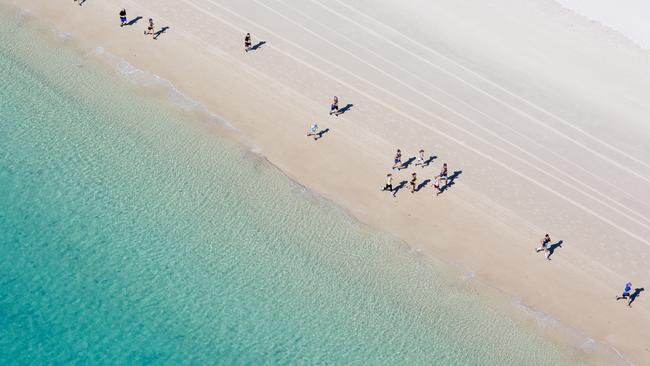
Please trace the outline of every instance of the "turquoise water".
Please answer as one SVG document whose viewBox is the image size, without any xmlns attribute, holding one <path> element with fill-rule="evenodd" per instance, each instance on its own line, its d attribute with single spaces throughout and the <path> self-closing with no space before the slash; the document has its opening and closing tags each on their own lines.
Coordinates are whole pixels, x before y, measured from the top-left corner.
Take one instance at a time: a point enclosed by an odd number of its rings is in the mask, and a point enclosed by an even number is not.
<svg viewBox="0 0 650 366">
<path fill-rule="evenodd" d="M 208 122 L 189 118 L 93 59 L 68 47 L 55 35 L 33 29 L 29 23 L 4 11 L 0 12 L 0 194 L 0 365 L 82 364 L 362 365 L 574 365 L 579 362 L 568 348 L 554 344 L 475 294 L 470 285 L 443 272 L 397 241 L 361 225 L 344 212 L 292 182 L 263 159 L 219 135 Z"/>
</svg>

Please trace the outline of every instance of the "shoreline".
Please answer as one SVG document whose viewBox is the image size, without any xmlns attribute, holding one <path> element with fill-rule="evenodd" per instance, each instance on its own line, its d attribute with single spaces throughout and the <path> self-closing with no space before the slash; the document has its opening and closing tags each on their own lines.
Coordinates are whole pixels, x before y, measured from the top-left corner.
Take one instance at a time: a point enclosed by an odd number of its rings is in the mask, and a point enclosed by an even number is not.
<svg viewBox="0 0 650 366">
<path fill-rule="evenodd" d="M 522 302 L 521 298 L 498 287 L 482 281 L 472 273 L 465 273 L 462 263 L 455 263 L 423 253 L 421 249 L 412 246 L 395 236 L 395 240 L 406 246 L 407 251 L 424 255 L 425 260 L 439 271 L 465 285 L 471 286 L 472 290 L 480 293 L 481 300 L 485 301 L 501 311 L 506 312 L 518 323 L 526 327 L 534 328 L 534 332 L 539 333 L 559 344 L 566 345 L 576 352 L 581 361 L 590 360 L 599 364 L 607 359 L 607 364 L 622 362 L 630 364 L 621 353 L 609 344 L 598 344 L 591 338 L 566 324 L 562 323 L 551 316 Z M 128 81 L 141 88 L 144 93 L 151 92 L 166 103 L 170 103 L 182 113 L 190 114 L 190 118 L 211 122 L 216 119 L 215 125 L 221 138 L 226 138 L 238 144 L 247 152 L 254 154 L 306 193 L 316 197 L 311 199 L 323 200 L 341 210 L 352 219 L 359 219 L 343 206 L 304 185 L 272 162 L 252 143 L 228 121 L 210 111 L 202 104 L 182 94 L 172 83 L 165 79 L 160 79 L 158 75 L 150 74 L 145 77 L 158 79 L 151 83 L 133 80 L 121 69 L 122 65 L 116 63 L 124 63 L 135 71 L 147 74 L 146 70 L 137 69 L 127 62 L 103 51 L 96 54 L 102 62 L 111 67 Z M 181 95 L 187 103 L 195 105 L 188 106 L 175 102 L 170 95 L 163 96 L 167 90 Z M 359 221 L 359 224 L 367 226 L 373 230 L 381 232 L 381 229 Z M 506 295 L 503 299 L 496 295 Z M 387 231 L 387 235 L 394 235 Z M 593 354 L 599 354 L 598 358 Z"/>
<path fill-rule="evenodd" d="M 383 222 L 382 213 L 392 212 L 392 207 L 385 208 L 391 203 L 383 203 L 384 208 L 377 213 L 370 213 L 364 206 L 364 200 L 366 204 L 376 198 L 375 196 L 368 197 L 367 193 L 361 193 L 361 196 L 367 196 L 356 203 L 350 200 L 343 198 L 338 198 L 338 193 L 347 191 L 345 183 L 338 183 L 332 189 L 328 185 L 329 181 L 326 177 L 335 170 L 337 164 L 332 164 L 327 167 L 325 174 L 306 169 L 308 173 L 313 174 L 317 179 L 306 179 L 303 171 L 297 171 L 295 166 L 303 163 L 299 161 L 282 161 L 281 156 L 285 153 L 276 147 L 268 148 L 276 138 L 284 136 L 285 142 L 288 137 L 279 133 L 280 136 L 275 135 L 271 138 L 266 138 L 258 136 L 250 136 L 250 131 L 256 129 L 253 122 L 257 122 L 252 120 L 242 130 L 241 134 L 247 138 L 251 138 L 252 141 L 261 141 L 260 145 L 264 154 L 264 158 L 284 174 L 292 180 L 323 196 L 326 199 L 338 205 L 365 224 L 393 234 L 397 233 L 397 237 L 417 249 L 421 249 L 429 257 L 448 263 L 457 263 L 460 269 L 465 270 L 469 269 L 488 286 L 507 294 L 513 294 L 513 299 L 521 298 L 523 304 L 537 303 L 542 304 L 539 300 L 539 296 L 535 301 L 530 302 L 526 301 L 527 297 L 525 293 L 521 296 L 515 296 L 518 292 L 512 289 L 520 287 L 515 285 L 506 283 L 506 286 L 502 287 L 499 278 L 500 276 L 498 272 L 490 272 L 489 268 L 485 268 L 483 264 L 493 259 L 489 254 L 485 253 L 474 254 L 461 249 L 459 253 L 447 247 L 449 243 L 454 242 L 454 238 L 476 238 L 482 236 L 478 233 L 485 232 L 489 232 L 495 227 L 501 226 L 503 231 L 508 231 L 507 235 L 500 235 L 494 240 L 499 241 L 499 237 L 506 238 L 521 238 L 521 234 L 509 227 L 503 225 L 498 219 L 486 217 L 483 211 L 481 212 L 480 206 L 467 201 L 467 198 L 459 197 L 454 197 L 461 194 L 455 187 L 451 190 L 453 198 L 448 198 L 447 201 L 453 201 L 448 203 L 446 208 L 452 211 L 455 204 L 459 204 L 463 206 L 460 214 L 453 216 L 457 217 L 471 215 L 478 221 L 482 222 L 487 230 L 479 230 L 471 235 L 457 235 L 453 229 L 443 235 L 446 239 L 443 244 L 430 245 L 430 240 L 425 240 L 420 233 L 405 233 L 406 229 L 398 229 L 393 225 L 387 229 Z M 343 146 L 355 146 L 355 141 L 348 141 L 332 146 L 326 146 L 329 153 Z M 316 159 L 313 152 L 305 152 L 311 147 L 305 147 L 305 145 L 310 145 L 311 141 L 301 145 L 298 151 L 309 155 L 309 158 L 313 158 L 320 163 L 322 159 Z M 408 211 L 412 209 L 418 212 L 422 212 L 415 204 L 410 202 L 401 206 L 400 212 Z M 460 192 L 469 196 L 480 194 L 469 189 L 460 187 Z M 416 223 L 407 226 L 411 228 L 422 228 L 426 223 L 415 218 Z M 355 191 L 345 194 L 345 197 L 350 198 L 361 192 L 360 187 L 355 187 Z M 205 104 L 202 100 L 196 102 L 205 105 L 205 111 L 218 111 L 221 109 L 215 108 L 210 108 L 209 104 Z M 572 328 L 571 324 L 564 321 L 553 316 L 553 312 L 541 312 L 550 314 L 560 323 Z M 342 138 L 337 135 L 328 136 L 321 142 L 326 143 L 335 138 Z M 174 78 L 166 79 L 170 84 L 179 90 L 185 90 L 184 88 L 175 86 Z M 300 126 L 295 128 L 291 128 L 292 132 L 306 130 L 306 126 Z M 306 104 L 311 107 L 312 111 L 319 108 L 312 102 Z M 376 177 L 372 178 L 378 182 L 382 181 L 381 174 L 382 170 Z M 520 254 L 518 253 L 507 260 L 501 262 L 507 262 L 511 259 L 519 259 Z M 636 307 L 642 309 L 648 309 L 643 305 L 643 301 L 640 301 Z M 295 113 L 287 112 L 286 109 L 282 111 L 287 116 L 294 116 Z M 224 121 L 240 121 L 237 119 L 233 119 L 229 117 L 224 117 Z M 469 220 L 456 226 L 459 229 L 472 220 Z M 596 336 L 597 343 L 608 343 L 602 341 L 602 337 Z M 461 177 L 460 182 L 457 186 L 463 186 L 465 177 Z M 354 110 L 350 112 L 354 118 L 356 114 L 362 112 Z M 465 261 L 469 255 L 475 258 L 471 261 Z M 231 110 L 230 114 L 236 115 L 244 112 L 234 113 Z M 363 176 L 367 178 L 371 174 L 364 173 Z M 344 158 L 346 157 L 337 157 L 337 162 Z M 289 120 L 295 121 L 296 117 L 290 117 Z M 373 161 L 371 164 L 373 168 L 377 166 Z M 351 122 L 345 115 L 346 120 L 345 123 Z M 402 195 L 406 195 L 407 191 L 402 191 Z M 513 212 L 511 215 L 514 217 L 518 215 Z M 551 294 L 555 292 L 551 291 L 545 294 Z M 255 75 L 260 73 L 253 70 Z M 191 92 L 187 97 L 192 98 Z M 96 43 L 92 39 L 89 43 Z M 250 117 L 241 120 L 250 120 Z M 125 59 L 127 62 L 131 63 L 129 59 Z M 484 222 L 491 221 L 489 225 Z M 139 66 L 134 66 L 147 71 Z M 266 155 L 267 150 L 271 155 Z M 449 196 L 449 191 L 444 197 Z M 400 224 L 405 224 L 400 219 Z M 431 233 L 430 228 L 426 233 Z M 334 125 L 332 121 L 327 123 Z M 353 127 L 348 131 L 354 131 Z M 397 202 L 402 203 L 403 199 Z M 106 47 L 110 53 L 110 48 Z M 373 155 L 371 150 L 369 155 Z M 318 179 L 323 177 L 323 181 Z M 575 327 L 575 329 L 580 329 L 580 327 Z M 309 100 L 309 98 L 303 97 L 305 99 Z M 279 106 L 284 103 L 278 103 Z M 585 331 L 584 334 L 590 334 Z M 427 208 L 431 207 L 430 203 Z M 367 171 L 372 169 L 364 169 Z M 58 24 L 53 21 L 53 24 Z M 137 38 L 137 35 L 132 36 Z M 264 122 L 268 125 L 269 122 Z M 432 173 L 428 170 L 427 173 Z M 375 203 L 374 207 L 378 206 Z M 437 231 L 433 230 L 434 234 Z M 435 161 L 439 164 L 441 162 Z M 168 36 L 174 33 L 170 33 Z M 359 160 L 364 161 L 364 159 Z"/>
</svg>

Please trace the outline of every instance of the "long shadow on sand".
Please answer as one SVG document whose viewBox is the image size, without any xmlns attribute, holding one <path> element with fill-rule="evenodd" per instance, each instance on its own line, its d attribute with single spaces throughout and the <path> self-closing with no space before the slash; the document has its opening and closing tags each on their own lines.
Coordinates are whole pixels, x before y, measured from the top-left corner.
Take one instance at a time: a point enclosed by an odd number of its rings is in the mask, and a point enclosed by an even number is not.
<svg viewBox="0 0 650 366">
<path fill-rule="evenodd" d="M 556 243 L 551 245 L 550 245 L 548 249 L 549 253 L 547 258 L 550 260 L 550 258 L 554 253 L 556 249 L 561 248 L 562 244 L 563 244 L 563 240 L 561 240 Z"/>
<path fill-rule="evenodd" d="M 425 188 L 428 183 L 430 183 L 431 179 L 427 179 L 422 182 L 416 187 L 415 192 L 419 192 L 421 189 Z"/>
<path fill-rule="evenodd" d="M 416 157 L 410 157 L 409 159 L 402 163 L 402 164 L 398 170 L 407 169 L 411 164 L 412 163 L 416 160 Z"/>
<path fill-rule="evenodd" d="M 437 157 L 438 156 L 432 155 L 421 165 L 424 167 L 429 166 Z"/>
<path fill-rule="evenodd" d="M 336 116 L 341 115 L 345 113 L 349 110 L 355 105 L 349 103 L 348 104 L 339 110 L 335 113 Z"/>
<path fill-rule="evenodd" d="M 139 20 L 143 18 L 142 16 L 137 16 L 137 17 L 131 20 L 127 23 L 125 25 L 127 26 L 131 26 L 136 24 Z"/>
<path fill-rule="evenodd" d="M 631 305 L 641 294 L 645 289 L 643 288 L 636 288 L 634 292 L 634 293 L 631 294 L 630 299 L 628 305 L 631 306 Z"/>
<path fill-rule="evenodd" d="M 266 41 L 260 41 L 249 49 L 249 51 L 255 51 L 262 47 L 265 43 L 266 45 Z"/>
<path fill-rule="evenodd" d="M 322 138 L 323 136 L 324 135 L 330 131 L 330 129 L 328 128 L 322 130 L 316 134 L 316 138 L 314 139 L 318 140 Z"/>
<path fill-rule="evenodd" d="M 159 36 L 167 32 L 170 28 L 171 27 L 166 26 L 164 27 L 163 27 L 158 31 L 155 33 L 154 34 L 153 39 L 158 39 Z"/>
<path fill-rule="evenodd" d="M 397 193 L 402 189 L 405 187 L 408 182 L 405 180 L 404 180 L 400 182 L 400 184 L 393 189 L 393 197 L 396 197 Z"/>
<path fill-rule="evenodd" d="M 445 185 L 441 187 L 437 195 L 439 195 L 446 191 L 448 189 L 455 184 L 455 180 L 462 174 L 462 171 L 458 170 L 460 171 L 455 171 L 452 175 L 448 177 Z"/>
</svg>

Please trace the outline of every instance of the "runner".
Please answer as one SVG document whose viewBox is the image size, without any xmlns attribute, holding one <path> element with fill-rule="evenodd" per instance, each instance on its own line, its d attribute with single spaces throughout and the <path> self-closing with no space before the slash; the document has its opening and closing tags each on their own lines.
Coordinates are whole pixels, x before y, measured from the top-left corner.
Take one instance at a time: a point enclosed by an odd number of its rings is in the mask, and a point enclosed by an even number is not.
<svg viewBox="0 0 650 366">
<path fill-rule="evenodd" d="M 313 139 L 316 140 L 318 139 L 318 135 L 317 130 L 318 130 L 318 126 L 316 122 L 313 122 L 311 125 L 310 130 L 309 128 L 307 136 L 313 136 Z"/>
<path fill-rule="evenodd" d="M 152 19 L 153 18 L 149 18 L 149 24 L 147 29 L 144 33 L 145 35 L 149 34 L 154 35 L 155 38 L 154 31 L 154 23 Z"/>
<path fill-rule="evenodd" d="M 630 306 L 631 300 L 630 292 L 632 288 L 632 286 L 631 282 L 627 282 L 629 283 L 626 283 L 624 291 L 621 296 L 617 296 L 616 299 L 617 301 L 621 299 L 627 299 L 628 301 L 628 306 Z"/>
<path fill-rule="evenodd" d="M 447 182 L 448 172 L 447 163 L 444 163 L 440 173 L 437 177 L 436 175 L 434 182 L 433 187 L 439 190 L 438 191 L 437 195 L 441 193 L 444 186 L 441 186 L 441 181 L 444 179 L 446 186 Z"/>
<path fill-rule="evenodd" d="M 392 168 L 393 170 L 395 169 L 400 170 L 402 166 L 401 156 L 402 157 L 401 151 L 402 150 L 398 149 L 395 156 L 394 160 L 394 164 Z"/>
<path fill-rule="evenodd" d="M 417 179 L 416 176 L 416 172 L 412 173 L 412 179 L 410 181 L 411 189 L 411 193 L 414 193 L 416 188 Z"/>
<path fill-rule="evenodd" d="M 391 173 L 387 174 L 387 180 L 385 185 L 382 191 L 388 191 L 392 192 L 393 191 L 393 187 L 392 184 L 393 178 Z"/>
<path fill-rule="evenodd" d="M 424 168 L 425 158 L 424 150 L 422 148 L 419 152 L 419 155 L 414 165 L 415 166 L 417 167 L 419 165 L 423 167 L 421 168 Z"/>
<path fill-rule="evenodd" d="M 333 100 L 331 106 L 330 115 L 335 114 L 333 115 L 338 116 L 339 107 L 338 106 L 338 97 L 334 95 Z"/>
<path fill-rule="evenodd" d="M 119 13 L 120 21 L 121 23 L 120 27 L 122 27 L 127 24 L 126 10 L 124 9 L 122 9 Z"/>
<path fill-rule="evenodd" d="M 245 52 L 248 52 L 251 48 L 251 38 L 250 33 L 247 33 L 245 37 Z"/>
<path fill-rule="evenodd" d="M 536 252 L 544 251 L 546 254 L 546 259 L 550 260 L 550 256 L 551 252 L 550 251 L 551 239 L 549 235 L 550 234 L 545 234 L 545 236 L 540 240 L 541 246 L 538 248 L 536 248 Z"/>
</svg>

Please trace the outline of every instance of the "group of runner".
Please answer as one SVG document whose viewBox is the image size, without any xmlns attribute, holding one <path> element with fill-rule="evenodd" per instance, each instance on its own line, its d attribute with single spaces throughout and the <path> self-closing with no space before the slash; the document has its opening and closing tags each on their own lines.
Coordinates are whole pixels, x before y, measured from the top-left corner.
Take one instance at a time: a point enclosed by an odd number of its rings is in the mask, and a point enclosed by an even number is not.
<svg viewBox="0 0 650 366">
<path fill-rule="evenodd" d="M 148 24 L 147 28 L 144 32 L 144 35 L 151 35 L 154 40 L 156 40 L 158 34 L 155 30 L 154 22 L 152 18 L 148 18 Z M 119 11 L 120 28 L 132 24 L 128 22 L 126 9 L 124 8 Z M 141 18 L 139 17 L 132 21 L 132 23 Z M 81 0 L 79 0 L 80 4 L 81 6 Z M 163 30 L 164 32 L 164 27 Z"/>
<path fill-rule="evenodd" d="M 440 173 L 434 177 L 434 181 L 432 187 L 437 190 L 436 195 L 438 195 L 444 191 L 449 182 L 448 170 L 447 163 L 443 163 Z M 408 168 L 408 162 L 406 163 L 402 161 L 402 154 L 401 149 L 397 149 L 394 159 L 394 163 L 392 167 L 393 170 L 399 170 Z M 426 158 L 424 149 L 420 149 L 413 167 L 419 166 L 423 168 L 429 165 L 430 161 Z M 397 188 L 393 186 L 393 176 L 390 172 L 387 176 L 387 181 L 382 190 L 392 192 L 394 197 L 395 196 Z M 410 182 L 409 180 L 411 194 L 418 191 L 417 184 L 418 179 L 416 172 L 412 172 Z M 441 184 L 444 180 L 444 185 Z"/>
<path fill-rule="evenodd" d="M 434 179 L 432 187 L 437 190 L 437 195 L 443 192 L 445 188 L 449 183 L 448 170 L 447 163 L 444 163 L 440 172 Z M 541 246 L 534 249 L 537 252 L 544 252 L 547 260 L 549 261 L 555 247 L 560 246 L 561 242 L 553 245 L 549 234 L 545 234 L 540 241 Z M 622 299 L 627 300 L 627 305 L 631 307 L 632 303 L 644 288 L 638 288 L 632 293 L 632 282 L 627 282 L 621 296 L 616 296 L 617 301 Z M 408 163 L 402 162 L 402 153 L 400 149 L 397 149 L 394 159 L 393 170 L 399 170 L 408 168 Z M 319 127 L 317 122 L 313 122 L 309 128 L 307 136 L 313 137 L 314 140 L 321 138 L 324 131 L 318 131 Z M 426 159 L 424 150 L 420 149 L 413 167 L 419 166 L 423 168 L 429 165 L 430 161 Z M 399 188 L 393 186 L 393 173 L 388 173 L 386 183 L 382 190 L 392 192 L 394 197 Z M 339 101 L 337 96 L 334 96 L 330 108 L 329 114 L 336 116 L 342 113 L 339 109 Z M 409 181 L 411 193 L 415 193 L 418 189 L 417 184 L 417 173 L 413 172 Z M 156 40 L 155 26 L 152 18 L 149 18 L 147 29 L 144 33 L 146 35 L 152 35 Z M 126 9 L 122 9 L 119 13 L 120 27 L 128 25 Z M 246 53 L 252 49 L 251 34 L 247 33 L 244 40 L 244 49 Z M 81 6 L 85 0 L 73 0 Z M 445 185 L 441 185 L 443 180 Z"/>
</svg>

